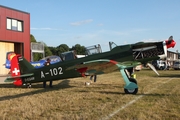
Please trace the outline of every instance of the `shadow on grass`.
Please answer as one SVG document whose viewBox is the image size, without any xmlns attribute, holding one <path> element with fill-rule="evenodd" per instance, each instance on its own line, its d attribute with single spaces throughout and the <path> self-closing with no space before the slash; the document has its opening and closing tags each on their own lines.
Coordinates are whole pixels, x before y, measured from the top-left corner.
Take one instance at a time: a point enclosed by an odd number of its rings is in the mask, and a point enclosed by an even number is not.
<svg viewBox="0 0 180 120">
<path fill-rule="evenodd" d="M 175 96 L 180 96 L 179 94 L 167 94 L 163 93 L 165 94 L 153 93 L 143 93 L 131 94 L 127 94 L 124 92 L 119 92 L 105 91 L 100 91 L 96 90 L 98 91 L 84 90 L 79 90 L 76 92 L 85 92 L 83 93 L 97 92 L 103 94 L 111 94 L 124 95 L 128 95 L 139 96 L 143 95 L 141 96 L 155 96 L 162 97 Z"/>
<path fill-rule="evenodd" d="M 19 87 L 14 85 L 13 83 L 2 83 L 1 85 L 0 83 L 0 88 L 18 88 L 27 89 L 27 86 L 25 85 L 19 86 Z M 64 88 L 68 88 L 70 86 L 69 83 L 71 81 L 67 80 L 58 80 L 61 82 L 56 85 L 53 85 L 53 88 L 59 87 Z M 32 87 L 29 89 L 34 89 L 35 87 L 35 89 L 39 88 L 43 88 L 43 82 L 40 82 L 36 83 L 32 83 Z M 47 83 L 46 88 L 49 88 L 49 81 L 48 82 L 47 80 L 46 85 Z"/>
<path fill-rule="evenodd" d="M 109 94 L 113 94 L 124 95 L 128 95 L 141 96 L 139 95 L 146 96 L 150 96 L 163 97 L 167 97 L 171 96 L 169 97 L 174 96 L 180 96 L 179 94 L 165 94 L 151 93 L 153 94 L 147 93 L 149 94 L 143 93 L 131 94 L 127 94 L 123 92 L 109 92 L 105 91 L 101 91 L 98 93 Z"/>
<path fill-rule="evenodd" d="M 119 92 L 105 91 L 101 91 L 95 90 L 93 91 L 88 89 L 86 90 L 79 90 L 75 92 L 77 92 L 88 93 L 93 92 L 97 93 L 96 92 L 103 94 L 118 94 L 116 95 L 122 94 L 126 94 L 123 92 Z"/>
<path fill-rule="evenodd" d="M 150 96 L 163 97 L 169 97 L 176 96 L 180 96 L 180 94 L 167 94 L 163 93 L 165 94 L 153 93 L 152 94 L 148 93 L 147 94 L 145 93 L 140 94 L 142 93 L 136 95 Z"/>
<path fill-rule="evenodd" d="M 117 95 L 121 94 L 125 95 L 125 93 L 123 92 L 111 92 L 105 91 L 101 91 L 98 93 L 107 94 L 117 94 Z"/>
<path fill-rule="evenodd" d="M 24 93 L 13 95 L 4 96 L 0 97 L 0 101 L 8 100 L 22 97 L 27 96 L 38 94 L 47 92 L 54 91 L 62 89 L 71 88 L 75 86 L 70 86 L 69 83 L 71 81 L 67 80 L 61 80 L 63 81 L 56 85 L 53 85 L 53 88 L 49 88 L 48 85 L 46 88 L 42 88 L 42 83 L 41 85 L 39 84 L 38 83 L 36 87 L 39 88 L 40 85 L 42 89 L 37 90 Z M 2 87 L 5 88 L 15 88 L 11 86 L 14 86 L 10 84 L 3 85 L 5 84 L 0 84 L 1 89 Z M 27 87 L 26 89 L 28 89 Z"/>
<path fill-rule="evenodd" d="M 168 74 L 157 76 L 160 77 L 171 77 L 180 78 L 180 73 L 178 74 Z"/>
</svg>

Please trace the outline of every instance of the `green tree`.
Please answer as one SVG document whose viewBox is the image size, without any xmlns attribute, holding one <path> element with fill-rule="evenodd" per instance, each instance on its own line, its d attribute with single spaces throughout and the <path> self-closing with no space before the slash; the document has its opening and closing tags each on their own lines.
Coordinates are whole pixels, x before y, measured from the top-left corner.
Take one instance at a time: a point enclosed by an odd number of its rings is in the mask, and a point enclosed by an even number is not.
<svg viewBox="0 0 180 120">
<path fill-rule="evenodd" d="M 56 47 L 56 52 L 58 56 L 62 53 L 65 52 L 66 52 L 70 50 L 68 46 L 66 44 L 62 44 Z"/>
<path fill-rule="evenodd" d="M 71 50 L 75 50 L 78 55 L 84 55 L 85 53 L 85 47 L 80 45 L 81 44 L 77 44 L 74 46 L 72 46 Z"/>
<path fill-rule="evenodd" d="M 31 43 L 32 42 L 36 42 L 36 39 L 35 38 L 31 33 L 30 38 Z"/>
<path fill-rule="evenodd" d="M 49 50 L 51 51 L 53 55 L 58 55 L 56 49 L 56 47 L 52 47 L 48 46 Z"/>
<path fill-rule="evenodd" d="M 53 55 L 51 51 L 45 43 L 44 42 L 44 46 L 45 56 L 49 56 Z"/>
</svg>

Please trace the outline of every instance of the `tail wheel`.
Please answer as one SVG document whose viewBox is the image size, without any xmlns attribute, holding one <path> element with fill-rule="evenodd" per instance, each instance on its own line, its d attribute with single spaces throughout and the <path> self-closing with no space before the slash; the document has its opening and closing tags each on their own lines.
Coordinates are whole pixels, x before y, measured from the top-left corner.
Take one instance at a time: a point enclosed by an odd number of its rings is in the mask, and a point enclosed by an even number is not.
<svg viewBox="0 0 180 120">
<path fill-rule="evenodd" d="M 27 87 L 27 88 L 31 88 L 32 87 L 30 83 Z"/>
<path fill-rule="evenodd" d="M 132 89 L 128 89 L 124 88 L 124 92 L 127 94 L 136 94 L 138 92 L 138 88 Z M 133 78 L 129 78 L 129 81 L 134 83 L 137 84 L 137 81 Z"/>
</svg>

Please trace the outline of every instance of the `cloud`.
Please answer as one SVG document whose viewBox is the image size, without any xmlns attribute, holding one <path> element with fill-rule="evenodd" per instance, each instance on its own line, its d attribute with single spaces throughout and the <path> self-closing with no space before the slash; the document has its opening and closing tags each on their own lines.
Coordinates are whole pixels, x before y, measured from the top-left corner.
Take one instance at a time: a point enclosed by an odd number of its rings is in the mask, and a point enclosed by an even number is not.
<svg viewBox="0 0 180 120">
<path fill-rule="evenodd" d="M 100 34 L 113 35 L 119 35 L 117 36 L 124 35 L 128 35 L 128 32 L 126 31 L 122 31 L 108 30 L 103 30 L 105 29 L 99 31 Z"/>
<path fill-rule="evenodd" d="M 61 30 L 63 29 L 51 28 L 47 28 L 49 27 L 45 28 L 29 28 L 32 30 Z"/>
<path fill-rule="evenodd" d="M 149 31 L 149 29 L 143 28 L 135 28 L 130 30 L 131 32 L 135 32 L 136 33 Z"/>
<path fill-rule="evenodd" d="M 103 26 L 105 25 L 101 23 L 96 26 Z"/>
<path fill-rule="evenodd" d="M 85 24 L 87 24 L 93 22 L 93 19 L 86 19 L 88 20 L 79 21 L 70 23 L 70 25 L 75 26 L 79 26 Z"/>
<path fill-rule="evenodd" d="M 81 39 L 83 37 L 81 36 L 78 36 L 74 37 L 74 39 Z"/>
</svg>

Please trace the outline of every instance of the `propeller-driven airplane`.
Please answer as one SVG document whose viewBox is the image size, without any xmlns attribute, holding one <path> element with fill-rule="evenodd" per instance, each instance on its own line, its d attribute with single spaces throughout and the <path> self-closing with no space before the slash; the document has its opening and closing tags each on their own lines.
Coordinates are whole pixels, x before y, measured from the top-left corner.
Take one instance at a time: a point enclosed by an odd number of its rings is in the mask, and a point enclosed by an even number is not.
<svg viewBox="0 0 180 120">
<path fill-rule="evenodd" d="M 40 82 L 54 80 L 58 80 L 78 77 L 92 75 L 96 75 L 111 72 L 118 69 L 122 75 L 123 79 L 125 83 L 124 90 L 126 94 L 136 94 L 138 91 L 138 85 L 136 79 L 135 79 L 128 75 L 127 70 L 128 68 L 136 66 L 143 63 L 147 63 L 149 61 L 165 58 L 167 57 L 167 49 L 175 46 L 176 42 L 174 41 L 172 35 L 168 40 L 157 42 L 146 42 L 148 43 L 141 42 L 133 44 L 129 44 L 120 46 L 118 46 L 112 42 L 110 42 L 110 50 L 111 51 L 94 54 L 89 55 L 85 57 L 76 59 L 69 60 L 65 60 L 66 56 L 65 55 L 63 61 L 40 68 L 36 69 L 22 56 L 20 55 L 16 55 L 12 58 L 11 63 L 11 76 L 7 77 L 6 81 L 8 82 L 13 81 L 14 85 L 18 86 L 22 86 L 24 84 Z"/>
</svg>

